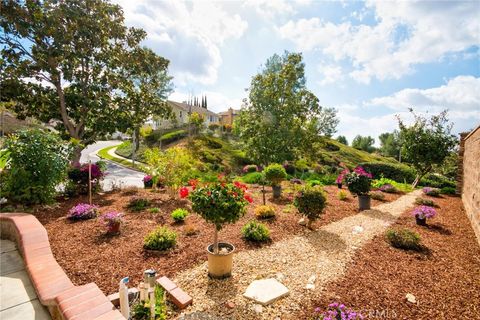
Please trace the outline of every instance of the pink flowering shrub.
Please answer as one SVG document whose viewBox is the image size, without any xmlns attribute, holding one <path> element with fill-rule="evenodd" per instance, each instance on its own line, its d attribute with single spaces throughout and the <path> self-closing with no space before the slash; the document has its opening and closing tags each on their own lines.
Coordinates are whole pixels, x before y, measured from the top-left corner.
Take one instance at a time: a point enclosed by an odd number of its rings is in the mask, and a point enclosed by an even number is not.
<svg viewBox="0 0 480 320">
<path fill-rule="evenodd" d="M 347 185 L 350 192 L 356 195 L 361 196 L 366 195 L 370 192 L 371 186 L 371 182 L 373 177 L 370 173 L 365 171 L 362 166 L 358 166 L 351 172 L 345 175 L 345 181 Z"/>
<path fill-rule="evenodd" d="M 98 213 L 98 206 L 84 203 L 80 203 L 69 210 L 68 215 L 67 213 L 67 218 L 71 220 L 84 220 L 91 219 L 97 217 Z"/>
<path fill-rule="evenodd" d="M 343 178 L 344 180 L 345 175 L 349 174 L 350 172 L 348 168 L 345 169 L 340 173 L 336 179 L 335 183 L 338 184 L 342 184 L 343 182 Z"/>
</svg>

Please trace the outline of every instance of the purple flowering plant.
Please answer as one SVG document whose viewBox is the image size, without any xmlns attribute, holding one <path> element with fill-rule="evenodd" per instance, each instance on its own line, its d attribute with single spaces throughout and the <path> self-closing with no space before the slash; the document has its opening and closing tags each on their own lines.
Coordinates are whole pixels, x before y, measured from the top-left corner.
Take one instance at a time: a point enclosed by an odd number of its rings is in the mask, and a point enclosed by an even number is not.
<svg viewBox="0 0 480 320">
<path fill-rule="evenodd" d="M 429 206 L 422 205 L 417 207 L 412 211 L 412 215 L 419 218 L 420 219 L 431 218 L 435 217 L 437 213 L 435 209 Z"/>
<path fill-rule="evenodd" d="M 67 218 L 71 220 L 82 220 L 91 219 L 97 217 L 98 213 L 98 206 L 84 203 L 81 203 L 76 205 L 70 209 L 67 215 Z"/>
<path fill-rule="evenodd" d="M 107 227 L 111 227 L 115 225 L 120 224 L 123 222 L 123 213 L 119 212 L 112 211 L 104 214 L 101 217 L 102 220 Z"/>
<path fill-rule="evenodd" d="M 424 194 L 431 196 L 438 196 L 440 194 L 440 190 L 436 188 L 426 187 L 425 186 L 422 190 Z"/>
<path fill-rule="evenodd" d="M 388 193 L 395 193 L 397 191 L 395 187 L 391 184 L 388 183 L 383 185 L 379 188 L 380 191 Z"/>
<path fill-rule="evenodd" d="M 346 309 L 345 305 L 334 302 L 336 303 L 331 303 L 326 311 L 322 312 L 322 309 L 319 307 L 315 308 L 315 313 L 314 320 L 350 320 L 365 319 L 361 314 L 350 309 Z"/>
<path fill-rule="evenodd" d="M 154 178 L 150 175 L 146 175 L 145 177 L 144 175 L 143 182 L 145 183 L 147 183 L 153 180 L 151 179 Z"/>
<path fill-rule="evenodd" d="M 358 165 L 353 171 L 345 175 L 345 180 L 348 187 L 349 191 L 356 195 L 361 196 L 367 195 L 370 191 L 371 187 L 371 181 L 373 177 L 372 174 L 364 170 L 364 168 Z"/>
</svg>

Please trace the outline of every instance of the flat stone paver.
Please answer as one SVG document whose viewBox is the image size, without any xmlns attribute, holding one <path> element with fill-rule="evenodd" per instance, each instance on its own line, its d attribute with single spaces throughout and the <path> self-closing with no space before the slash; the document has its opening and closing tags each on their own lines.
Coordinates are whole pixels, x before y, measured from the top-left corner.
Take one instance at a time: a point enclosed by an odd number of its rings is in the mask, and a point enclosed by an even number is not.
<svg viewBox="0 0 480 320">
<path fill-rule="evenodd" d="M 15 245 L 12 241 L 2 239 L 0 243 L 1 250 L 0 263 L 0 320 L 42 320 L 51 319 L 50 315 L 45 307 L 41 305 L 36 295 L 34 288 L 28 275 L 24 267 L 24 262 Z"/>
<path fill-rule="evenodd" d="M 288 288 L 275 279 L 271 278 L 269 279 L 255 280 L 248 286 L 244 294 L 245 297 L 263 305 L 267 305 L 272 303 L 277 300 L 289 294 Z"/>
</svg>

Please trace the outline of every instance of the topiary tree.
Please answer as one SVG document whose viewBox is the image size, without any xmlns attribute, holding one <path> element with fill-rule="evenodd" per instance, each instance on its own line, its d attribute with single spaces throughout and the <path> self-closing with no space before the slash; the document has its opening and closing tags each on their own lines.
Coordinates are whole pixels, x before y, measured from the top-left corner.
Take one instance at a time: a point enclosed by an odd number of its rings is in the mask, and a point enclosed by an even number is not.
<svg viewBox="0 0 480 320">
<path fill-rule="evenodd" d="M 63 142 L 58 136 L 36 129 L 37 130 L 23 131 L 18 133 L 7 138 L 5 144 L 6 149 L 9 153 L 9 161 L 5 169 L 2 185 L 1 193 L 5 195 L 10 200 L 27 204 L 39 204 L 52 202 L 56 193 L 56 186 L 65 178 L 70 158 L 72 154 L 72 146 Z"/>
<path fill-rule="evenodd" d="M 274 198 L 279 198 L 281 195 L 281 188 L 280 184 L 287 176 L 285 169 L 282 165 L 278 164 L 272 164 L 268 166 L 264 169 L 264 171 L 265 179 L 270 182 L 271 182 L 273 191 L 273 194 Z"/>
<path fill-rule="evenodd" d="M 205 120 L 204 116 L 196 112 L 194 112 L 190 114 L 188 120 L 191 131 L 194 135 L 198 134 L 199 131 L 203 124 Z"/>
<path fill-rule="evenodd" d="M 455 136 L 451 134 L 453 123 L 449 123 L 446 110 L 437 115 L 433 115 L 428 119 L 420 115 L 415 114 L 412 108 L 410 111 L 414 117 L 414 123 L 408 127 L 398 116 L 398 121 L 403 142 L 402 149 L 402 153 L 406 161 L 410 163 L 416 171 L 416 177 L 412 184 L 413 187 L 416 187 L 421 178 L 431 171 L 435 164 L 441 164 L 457 144 L 457 140 Z"/>
<path fill-rule="evenodd" d="M 312 228 L 312 223 L 316 220 L 322 215 L 325 208 L 326 208 L 327 202 L 325 194 L 321 187 L 319 186 L 312 187 L 306 186 L 297 194 L 295 198 L 294 203 L 298 210 L 301 214 L 307 217 L 308 221 L 307 227 Z"/>
</svg>

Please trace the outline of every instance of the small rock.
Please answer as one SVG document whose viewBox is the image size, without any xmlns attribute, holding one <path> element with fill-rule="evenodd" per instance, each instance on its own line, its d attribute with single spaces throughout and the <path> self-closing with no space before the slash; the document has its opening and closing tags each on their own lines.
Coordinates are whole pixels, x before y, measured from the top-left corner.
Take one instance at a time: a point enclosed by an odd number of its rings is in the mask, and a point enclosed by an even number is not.
<svg viewBox="0 0 480 320">
<path fill-rule="evenodd" d="M 305 226 L 307 225 L 307 222 L 305 218 L 301 218 L 298 222 L 300 225 Z"/>
<path fill-rule="evenodd" d="M 282 259 L 282 263 L 285 264 L 287 263 L 287 260 L 286 259 Z"/>
<path fill-rule="evenodd" d="M 313 284 L 314 284 L 314 283 L 316 279 L 316 275 L 314 275 L 310 276 L 310 278 L 308 279 L 308 283 Z"/>
<path fill-rule="evenodd" d="M 262 313 L 263 312 L 263 308 L 262 305 L 258 304 L 256 304 L 253 306 L 253 310 L 258 314 Z"/>
<path fill-rule="evenodd" d="M 226 303 L 226 307 L 229 309 L 233 309 L 235 306 L 236 305 L 232 302 L 230 301 Z"/>
<path fill-rule="evenodd" d="M 305 289 L 310 290 L 311 290 L 315 289 L 315 285 L 311 283 L 308 283 L 305 287 Z"/>
<path fill-rule="evenodd" d="M 365 229 L 361 226 L 355 226 L 353 229 L 352 233 L 357 234 L 362 233 L 364 230 Z"/>
<path fill-rule="evenodd" d="M 282 273 L 277 273 L 275 276 L 276 279 L 281 282 L 282 281 L 286 278 L 285 277 Z"/>
<path fill-rule="evenodd" d="M 417 303 L 416 298 L 413 294 L 408 293 L 407 295 L 406 293 L 406 297 L 407 301 L 413 304 L 416 304 Z"/>
</svg>

